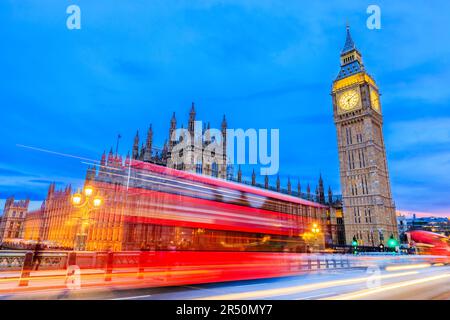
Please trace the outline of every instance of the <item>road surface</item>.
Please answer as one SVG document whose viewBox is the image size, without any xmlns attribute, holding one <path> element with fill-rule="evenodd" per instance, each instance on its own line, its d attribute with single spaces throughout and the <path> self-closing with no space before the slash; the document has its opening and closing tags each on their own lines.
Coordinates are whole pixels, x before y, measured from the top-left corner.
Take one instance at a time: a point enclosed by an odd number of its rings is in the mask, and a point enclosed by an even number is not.
<svg viewBox="0 0 450 320">
<path fill-rule="evenodd" d="M 434 265 L 410 265 L 397 267 L 390 270 L 368 269 L 360 269 L 333 271 L 289 277 L 200 285 L 184 286 L 163 288 L 125 289 L 111 287 L 98 289 L 92 288 L 69 290 L 49 290 L 32 292 L 4 294 L 0 295 L 0 299 L 105 299 L 128 300 L 179 300 L 183 299 L 216 300 L 276 299 L 289 300 L 304 300 L 327 299 L 349 300 L 368 299 L 380 300 L 387 299 L 429 299 L 450 300 L 450 266 Z"/>
</svg>

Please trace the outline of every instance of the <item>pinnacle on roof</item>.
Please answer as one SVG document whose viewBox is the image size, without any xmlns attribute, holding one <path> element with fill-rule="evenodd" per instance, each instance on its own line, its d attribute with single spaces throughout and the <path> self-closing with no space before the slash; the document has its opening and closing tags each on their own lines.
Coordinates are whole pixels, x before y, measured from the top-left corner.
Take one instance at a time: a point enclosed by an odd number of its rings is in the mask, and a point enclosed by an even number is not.
<svg viewBox="0 0 450 320">
<path fill-rule="evenodd" d="M 351 36 L 350 29 L 350 27 L 347 23 L 346 32 L 346 39 L 344 47 L 342 50 L 341 54 L 344 54 L 356 49 L 355 43 L 354 42 Z"/>
</svg>

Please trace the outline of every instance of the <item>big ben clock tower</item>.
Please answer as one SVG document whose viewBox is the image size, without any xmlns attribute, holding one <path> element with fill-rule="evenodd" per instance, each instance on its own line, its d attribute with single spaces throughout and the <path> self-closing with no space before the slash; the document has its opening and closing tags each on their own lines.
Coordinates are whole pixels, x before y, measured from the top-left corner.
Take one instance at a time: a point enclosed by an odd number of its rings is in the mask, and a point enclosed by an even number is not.
<svg viewBox="0 0 450 320">
<path fill-rule="evenodd" d="M 343 198 L 344 220 L 346 243 L 351 245 L 353 238 L 357 239 L 359 245 L 372 246 L 385 245 L 391 236 L 398 238 L 395 209 L 391 192 L 382 127 L 383 123 L 382 108 L 379 98 L 378 88 L 374 80 L 366 71 L 364 67 L 361 54 L 356 48 L 347 25 L 347 32 L 345 44 L 341 54 L 341 66 L 340 71 L 332 87 L 332 94 L 334 117 L 337 130 L 339 160 L 340 166 L 340 178 Z"/>
</svg>

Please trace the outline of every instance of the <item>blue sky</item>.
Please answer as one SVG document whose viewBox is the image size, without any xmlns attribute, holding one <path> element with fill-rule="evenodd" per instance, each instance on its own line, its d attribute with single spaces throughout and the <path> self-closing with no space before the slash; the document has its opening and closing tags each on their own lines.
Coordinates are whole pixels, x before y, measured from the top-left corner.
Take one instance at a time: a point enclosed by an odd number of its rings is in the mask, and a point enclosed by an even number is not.
<svg viewBox="0 0 450 320">
<path fill-rule="evenodd" d="M 179 122 L 186 122 L 191 101 L 196 101 L 197 117 L 219 127 L 223 113 L 227 115 L 229 126 L 235 128 L 280 128 L 280 175 L 284 185 L 288 176 L 295 180 L 299 177 L 303 185 L 315 184 L 320 173 L 335 192 L 339 193 L 339 181 L 336 136 L 332 116 L 330 89 L 339 69 L 339 54 L 345 39 L 345 24 L 349 22 L 356 45 L 362 53 L 366 68 L 375 78 L 381 90 L 385 124 L 384 131 L 394 198 L 399 209 L 444 214 L 450 212 L 450 42 L 450 3 L 446 1 L 375 1 L 381 8 L 382 30 L 369 30 L 366 26 L 366 7 L 374 1 L 205 1 L 21 0 L 2 0 L 0 4 L 0 93 L 2 113 L 0 131 L 0 200 L 12 195 L 38 201 L 44 198 L 49 182 L 80 184 L 87 167 L 78 160 L 39 152 L 16 146 L 22 144 L 95 159 L 115 144 L 116 134 L 122 134 L 120 152 L 125 153 L 130 149 L 137 128 L 143 133 L 153 123 L 156 145 L 162 145 L 167 135 L 171 114 L 175 110 Z M 79 4 L 82 13 L 81 30 L 68 30 L 66 9 L 69 4 Z"/>
</svg>

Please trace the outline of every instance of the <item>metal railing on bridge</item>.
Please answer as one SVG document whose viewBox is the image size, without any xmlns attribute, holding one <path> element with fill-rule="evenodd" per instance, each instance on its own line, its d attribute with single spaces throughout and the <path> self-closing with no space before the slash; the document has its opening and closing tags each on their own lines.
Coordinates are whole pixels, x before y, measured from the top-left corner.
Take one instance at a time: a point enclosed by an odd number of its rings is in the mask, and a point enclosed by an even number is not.
<svg viewBox="0 0 450 320">
<path fill-rule="evenodd" d="M 143 279 L 146 271 L 156 272 L 154 271 L 175 270 L 179 268 L 189 268 L 193 266 L 177 260 L 173 265 L 164 264 L 164 256 L 168 252 L 160 251 L 103 252 L 51 251 L 34 252 L 30 251 L 0 251 L 0 280 L 5 272 L 9 275 L 13 271 L 21 276 L 12 277 L 19 280 L 19 286 L 27 286 L 29 281 L 39 276 L 33 276 L 33 272 L 40 271 L 50 271 L 46 273 L 52 275 L 52 270 L 61 272 L 65 270 L 68 278 L 73 270 L 89 269 L 98 276 L 103 277 L 103 281 L 111 281 L 113 277 L 121 277 L 120 272 L 126 272 L 128 276 L 133 275 L 135 279 Z M 383 268 L 387 265 L 415 263 L 429 263 L 440 262 L 448 263 L 448 257 L 432 256 L 408 255 L 380 254 L 369 256 L 362 255 L 358 256 L 346 254 L 280 254 L 280 260 L 288 264 L 289 272 L 295 273 L 351 268 L 366 268 L 372 266 Z M 157 260 L 157 263 L 150 263 Z"/>
</svg>

